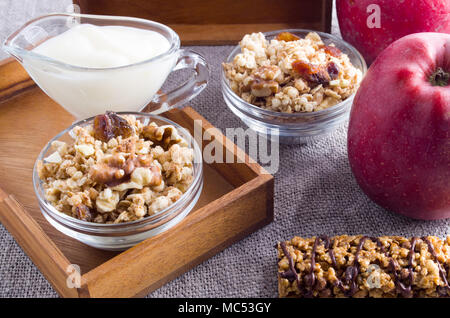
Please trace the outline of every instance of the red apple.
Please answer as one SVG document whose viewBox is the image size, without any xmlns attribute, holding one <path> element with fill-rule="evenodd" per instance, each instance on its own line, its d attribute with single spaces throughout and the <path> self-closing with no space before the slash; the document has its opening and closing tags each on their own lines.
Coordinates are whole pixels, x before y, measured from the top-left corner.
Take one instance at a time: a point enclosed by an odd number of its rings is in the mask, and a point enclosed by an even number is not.
<svg viewBox="0 0 450 318">
<path fill-rule="evenodd" d="M 450 33 L 450 0 L 336 0 L 336 6 L 340 29 L 343 39 L 350 43 L 358 49 L 364 57 L 369 65 L 383 49 L 396 40 L 406 35 L 421 32 L 433 32 Z"/>
<path fill-rule="evenodd" d="M 374 201 L 386 209 L 417 219 L 437 219 L 450 217 L 450 51 L 450 35 L 441 33 L 419 33 L 406 36 L 393 43 L 380 54 L 367 72 L 355 97 L 351 111 L 348 132 L 348 157 L 353 174 L 363 191 Z"/>
</svg>

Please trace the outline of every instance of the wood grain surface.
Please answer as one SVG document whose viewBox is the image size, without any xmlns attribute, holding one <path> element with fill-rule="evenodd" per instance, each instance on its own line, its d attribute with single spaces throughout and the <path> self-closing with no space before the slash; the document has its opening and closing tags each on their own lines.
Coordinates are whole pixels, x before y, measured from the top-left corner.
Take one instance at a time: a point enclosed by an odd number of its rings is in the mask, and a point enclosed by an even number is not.
<svg viewBox="0 0 450 318">
<path fill-rule="evenodd" d="M 7 99 L 15 94 L 16 94 L 29 88 L 34 85 L 33 80 L 29 77 L 27 73 L 23 68 L 17 69 L 17 65 L 11 62 L 13 61 L 13 57 L 0 61 L 0 67 L 2 71 L 0 73 L 0 102 Z"/>
<path fill-rule="evenodd" d="M 211 136 L 222 144 L 224 154 L 231 152 L 244 163 L 228 164 L 224 163 L 204 164 L 204 187 L 198 203 L 187 217 L 172 229 L 149 239 L 122 253 L 98 250 L 83 244 L 57 231 L 45 219 L 39 209 L 32 184 L 32 170 L 37 156 L 42 148 L 52 137 L 72 123 L 74 118 L 33 84 L 27 86 L 25 91 L 19 82 L 29 82 L 21 66 L 16 61 L 0 64 L 0 96 L 5 96 L 0 106 L 0 220 L 62 297 L 127 297 L 145 294 L 155 289 L 271 221 L 273 217 L 273 177 L 265 172 L 258 164 L 250 162 L 249 157 L 217 131 Z M 190 107 L 169 112 L 165 116 L 179 123 L 193 133 L 193 120 L 202 120 L 202 133 L 213 126 Z M 77 264 L 81 268 L 83 287 L 77 290 L 68 288 L 65 283 L 67 276 L 66 270 L 69 264 Z"/>
<path fill-rule="evenodd" d="M 263 32 L 289 28 L 300 28 L 331 32 L 332 0 L 247 0 L 243 1 L 223 0 L 206 1 L 202 0 L 126 0 L 75 0 L 74 3 L 80 6 L 82 13 L 106 15 L 116 15 L 138 17 L 157 21 L 170 26 L 179 34 L 183 45 L 205 45 L 236 44 L 245 34 L 253 32 Z"/>
</svg>

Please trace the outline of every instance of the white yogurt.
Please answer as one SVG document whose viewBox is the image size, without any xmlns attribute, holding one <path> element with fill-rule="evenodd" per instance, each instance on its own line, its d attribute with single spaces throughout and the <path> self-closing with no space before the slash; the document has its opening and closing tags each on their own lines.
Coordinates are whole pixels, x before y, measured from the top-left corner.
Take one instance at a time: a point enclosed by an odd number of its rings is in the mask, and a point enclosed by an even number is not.
<svg viewBox="0 0 450 318">
<path fill-rule="evenodd" d="M 121 26 L 96 26 L 88 24 L 80 24 L 44 42 L 31 51 L 69 65 L 83 67 L 81 69 L 47 64 L 35 59 L 24 59 L 24 65 L 32 77 L 46 93 L 78 118 L 84 118 L 98 114 L 107 110 L 120 111 L 138 111 L 147 104 L 162 85 L 171 71 L 176 61 L 176 53 L 152 63 L 133 64 L 141 62 L 162 54 L 170 49 L 171 43 L 162 35 L 153 31 Z M 128 66 L 123 68 L 113 69 L 122 66 Z"/>
</svg>

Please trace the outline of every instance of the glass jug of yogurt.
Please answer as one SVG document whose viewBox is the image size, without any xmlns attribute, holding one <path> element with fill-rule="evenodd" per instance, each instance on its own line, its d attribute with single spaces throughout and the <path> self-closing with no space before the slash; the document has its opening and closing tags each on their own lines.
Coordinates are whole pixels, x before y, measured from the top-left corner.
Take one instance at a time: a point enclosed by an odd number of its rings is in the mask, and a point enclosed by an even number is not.
<svg viewBox="0 0 450 318">
<path fill-rule="evenodd" d="M 206 87 L 209 76 L 208 65 L 202 56 L 192 51 L 181 49 L 179 36 L 168 26 L 155 22 L 138 18 L 60 13 L 46 15 L 30 21 L 5 40 L 2 48 L 18 60 L 41 89 L 48 95 L 78 119 L 90 117 L 106 111 L 140 111 L 145 107 L 155 115 L 176 107 L 181 106 L 197 95 Z M 167 93 L 158 92 L 170 73 L 185 68 L 194 69 L 194 75 L 180 86 Z"/>
</svg>

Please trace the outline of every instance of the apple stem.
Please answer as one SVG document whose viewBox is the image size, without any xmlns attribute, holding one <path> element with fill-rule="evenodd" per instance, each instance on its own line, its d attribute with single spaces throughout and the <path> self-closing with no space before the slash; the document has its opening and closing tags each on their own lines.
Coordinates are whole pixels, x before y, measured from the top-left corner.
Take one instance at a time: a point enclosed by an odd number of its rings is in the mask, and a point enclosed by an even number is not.
<svg viewBox="0 0 450 318">
<path fill-rule="evenodd" d="M 434 73 L 429 77 L 429 82 L 430 82 L 432 86 L 439 86 L 443 87 L 448 85 L 449 83 L 450 78 L 450 74 L 449 72 L 445 72 L 441 67 L 438 67 Z"/>
</svg>

